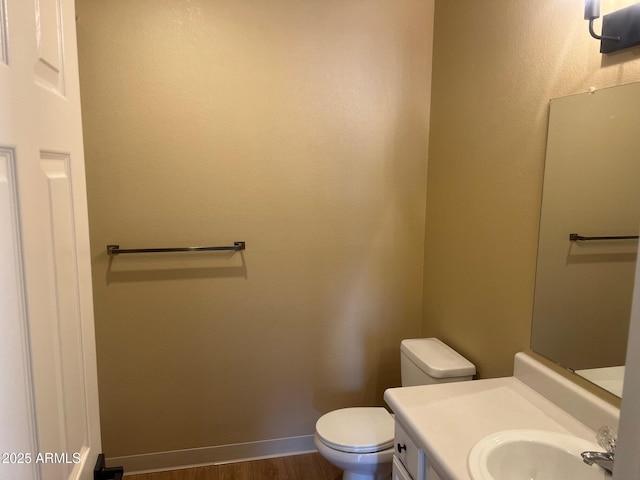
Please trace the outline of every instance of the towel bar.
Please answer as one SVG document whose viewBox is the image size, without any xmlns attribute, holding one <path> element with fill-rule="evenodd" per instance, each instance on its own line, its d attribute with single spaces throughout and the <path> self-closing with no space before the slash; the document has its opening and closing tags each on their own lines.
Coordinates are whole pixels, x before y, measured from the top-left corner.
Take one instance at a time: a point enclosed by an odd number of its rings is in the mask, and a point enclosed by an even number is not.
<svg viewBox="0 0 640 480">
<path fill-rule="evenodd" d="M 192 247 L 158 248 L 130 249 L 120 249 L 120 245 L 107 245 L 107 254 L 111 256 L 112 255 L 132 253 L 152 253 L 175 252 L 213 251 L 238 251 L 245 250 L 245 241 L 239 241 L 235 242 L 233 246 L 202 246 Z"/>
<path fill-rule="evenodd" d="M 639 236 L 594 236 L 592 237 L 582 236 L 576 233 L 571 233 L 569 236 L 569 241 L 581 241 L 604 240 L 628 240 L 639 239 Z"/>
</svg>

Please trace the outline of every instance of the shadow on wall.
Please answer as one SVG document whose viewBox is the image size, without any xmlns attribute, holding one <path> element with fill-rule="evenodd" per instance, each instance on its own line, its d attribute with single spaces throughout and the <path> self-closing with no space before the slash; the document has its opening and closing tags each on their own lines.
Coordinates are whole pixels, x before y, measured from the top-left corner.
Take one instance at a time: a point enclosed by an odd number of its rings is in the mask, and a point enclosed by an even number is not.
<svg viewBox="0 0 640 480">
<path fill-rule="evenodd" d="M 154 253 L 135 254 L 130 256 L 110 256 L 105 252 L 93 257 L 94 265 L 107 263 L 105 285 L 120 283 L 178 280 L 226 278 L 248 278 L 248 272 L 244 252 L 217 252 Z"/>
<path fill-rule="evenodd" d="M 312 404 L 319 415 L 341 408 L 359 406 L 382 406 L 385 389 L 400 385 L 400 339 L 408 334 L 400 328 L 396 329 L 388 321 L 389 309 L 394 309 L 383 298 L 372 296 L 364 276 L 361 282 L 354 282 L 349 292 L 343 292 L 342 308 L 327 313 L 324 319 L 329 319 L 325 325 L 330 333 L 324 335 L 324 343 L 318 350 L 320 357 L 316 365 Z"/>
</svg>

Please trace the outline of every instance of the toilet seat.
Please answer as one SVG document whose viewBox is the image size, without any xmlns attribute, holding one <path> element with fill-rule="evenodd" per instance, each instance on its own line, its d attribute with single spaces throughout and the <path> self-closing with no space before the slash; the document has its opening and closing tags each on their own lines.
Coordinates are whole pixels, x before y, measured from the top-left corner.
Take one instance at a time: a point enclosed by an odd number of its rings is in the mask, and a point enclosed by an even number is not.
<svg viewBox="0 0 640 480">
<path fill-rule="evenodd" d="M 370 453 L 382 451 L 392 447 L 394 439 L 394 419 L 384 407 L 354 407 L 336 410 L 323 415 L 316 423 L 316 434 L 323 443 L 336 450 L 349 453 Z"/>
</svg>

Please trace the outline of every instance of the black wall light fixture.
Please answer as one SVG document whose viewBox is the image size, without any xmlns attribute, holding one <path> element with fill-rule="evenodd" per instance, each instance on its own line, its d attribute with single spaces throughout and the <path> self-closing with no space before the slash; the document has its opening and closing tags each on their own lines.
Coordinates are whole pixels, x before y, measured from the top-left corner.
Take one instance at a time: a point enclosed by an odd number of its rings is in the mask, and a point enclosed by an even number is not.
<svg viewBox="0 0 640 480">
<path fill-rule="evenodd" d="M 589 21 L 589 32 L 596 39 L 601 40 L 600 53 L 611 53 L 635 46 L 640 45 L 640 3 L 635 4 L 604 16 L 602 20 L 602 35 L 598 35 L 594 32 L 593 25 L 593 21 L 600 17 L 600 0 L 585 0 L 585 14 L 584 18 Z"/>
</svg>

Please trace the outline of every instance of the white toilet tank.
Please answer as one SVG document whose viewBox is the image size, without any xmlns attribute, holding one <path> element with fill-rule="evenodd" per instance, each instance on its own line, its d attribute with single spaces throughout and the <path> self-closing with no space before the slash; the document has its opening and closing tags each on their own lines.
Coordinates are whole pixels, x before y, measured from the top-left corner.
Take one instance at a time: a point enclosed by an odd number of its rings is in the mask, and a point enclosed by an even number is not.
<svg viewBox="0 0 640 480">
<path fill-rule="evenodd" d="M 402 387 L 411 386 L 453 382 L 471 380 L 476 371 L 475 365 L 447 345 L 435 338 L 420 338 L 418 339 L 406 339 L 401 342 L 401 369 Z"/>
</svg>

